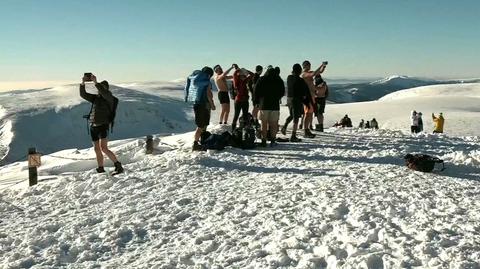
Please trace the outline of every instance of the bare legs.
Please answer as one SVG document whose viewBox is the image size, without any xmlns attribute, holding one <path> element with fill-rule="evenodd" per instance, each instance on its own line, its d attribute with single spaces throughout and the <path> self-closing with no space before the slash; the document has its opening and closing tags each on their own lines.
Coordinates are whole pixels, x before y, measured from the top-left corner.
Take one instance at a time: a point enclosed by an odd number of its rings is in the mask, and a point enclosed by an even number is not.
<svg viewBox="0 0 480 269">
<path fill-rule="evenodd" d="M 115 163 L 118 161 L 114 153 L 108 149 L 108 140 L 109 139 L 105 138 L 93 142 L 94 146 L 94 150 L 96 155 L 97 163 L 99 167 L 103 167 L 104 165 L 103 153 L 105 153 L 111 161 Z"/>
<path fill-rule="evenodd" d="M 222 123 L 226 124 L 228 121 L 229 114 L 230 110 L 230 104 L 228 103 L 224 103 L 226 104 L 221 104 L 222 108 L 222 110 L 220 116 L 220 123 Z"/>
</svg>

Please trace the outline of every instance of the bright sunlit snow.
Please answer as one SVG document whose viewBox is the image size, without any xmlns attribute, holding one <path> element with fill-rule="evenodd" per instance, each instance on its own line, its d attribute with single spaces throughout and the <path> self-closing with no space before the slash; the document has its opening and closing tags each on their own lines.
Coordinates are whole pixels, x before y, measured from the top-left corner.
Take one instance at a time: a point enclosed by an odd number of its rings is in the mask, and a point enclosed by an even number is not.
<svg viewBox="0 0 480 269">
<path fill-rule="evenodd" d="M 353 128 L 342 129 L 330 128 L 313 139 L 305 139 L 299 143 L 280 143 L 276 146 L 251 150 L 228 148 L 223 151 L 191 152 L 192 136 L 193 125 L 189 106 L 182 102 L 182 91 L 173 89 L 161 94 L 161 87 L 129 84 L 113 90 L 121 100 L 123 115 L 114 128 L 123 135 L 127 128 L 140 128 L 139 120 L 158 121 L 163 117 L 174 125 L 172 129 L 166 124 L 141 129 L 146 133 L 155 135 L 155 154 L 144 155 L 145 138 L 127 133 L 126 139 L 109 143 L 125 165 L 126 173 L 114 177 L 96 174 L 94 152 L 88 145 L 65 147 L 42 157 L 38 185 L 28 188 L 26 161 L 0 166 L 0 264 L 6 268 L 459 268 L 480 268 L 480 129 L 479 110 L 480 84 L 433 86 L 404 90 L 371 102 L 326 105 L 326 125 L 331 125 L 347 113 L 357 126 L 360 119 L 377 118 L 381 129 L 377 131 Z M 82 119 L 76 117 L 89 108 L 76 97 L 78 88 L 54 90 L 44 101 L 53 107 L 40 117 L 35 114 L 42 106 L 17 95 L 22 102 L 18 107 L 2 102 L 2 141 L 14 141 L 29 117 L 40 130 L 49 119 L 60 117 L 59 126 L 72 122 L 84 128 Z M 403 163 L 405 153 L 425 153 L 445 159 L 447 170 L 424 173 L 408 170 Z M 412 109 L 423 112 L 426 133 L 415 135 L 409 133 L 409 114 Z M 444 112 L 446 134 L 432 135 L 431 112 Z M 219 111 L 215 111 L 209 131 L 222 132 L 229 127 L 216 124 Z M 63 137 L 71 143 L 78 139 L 89 140 L 86 131 L 76 136 L 69 133 Z M 79 110 L 66 122 L 67 107 Z M 28 137 L 17 141 L 19 148 L 25 149 Z M 283 105 L 281 124 L 288 113 Z M 42 91 L 33 92 L 42 98 Z"/>
</svg>

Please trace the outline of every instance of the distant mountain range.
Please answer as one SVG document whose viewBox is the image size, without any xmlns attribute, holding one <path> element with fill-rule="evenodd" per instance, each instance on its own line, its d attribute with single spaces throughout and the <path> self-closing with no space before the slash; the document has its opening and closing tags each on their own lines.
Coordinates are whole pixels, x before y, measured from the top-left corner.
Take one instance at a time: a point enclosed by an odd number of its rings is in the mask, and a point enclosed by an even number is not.
<svg viewBox="0 0 480 269">
<path fill-rule="evenodd" d="M 400 90 L 423 86 L 443 84 L 475 83 L 480 82 L 480 79 L 456 80 L 440 80 L 426 79 L 404 76 L 395 75 L 371 82 L 348 83 L 336 84 L 335 83 L 329 84 L 329 101 L 336 103 L 345 103 L 371 101 L 376 100 L 386 95 Z M 328 84 L 328 77 L 325 78 Z"/>
</svg>

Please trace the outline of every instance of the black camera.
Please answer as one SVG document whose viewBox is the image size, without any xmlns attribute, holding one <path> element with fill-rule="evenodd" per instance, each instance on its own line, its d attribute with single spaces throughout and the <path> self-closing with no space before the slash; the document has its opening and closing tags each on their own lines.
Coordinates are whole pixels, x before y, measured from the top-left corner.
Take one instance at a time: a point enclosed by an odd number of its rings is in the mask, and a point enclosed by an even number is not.
<svg viewBox="0 0 480 269">
<path fill-rule="evenodd" d="M 84 78 L 85 82 L 92 81 L 92 73 L 84 73 Z"/>
<path fill-rule="evenodd" d="M 325 61 L 321 64 L 325 65 L 328 65 L 328 61 Z"/>
</svg>

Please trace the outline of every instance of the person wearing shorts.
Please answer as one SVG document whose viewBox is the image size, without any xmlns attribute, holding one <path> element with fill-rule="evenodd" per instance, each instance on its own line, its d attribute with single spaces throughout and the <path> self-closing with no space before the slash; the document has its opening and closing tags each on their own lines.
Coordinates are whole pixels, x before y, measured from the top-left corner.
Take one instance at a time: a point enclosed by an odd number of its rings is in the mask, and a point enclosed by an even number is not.
<svg viewBox="0 0 480 269">
<path fill-rule="evenodd" d="M 196 128 L 194 136 L 194 142 L 192 148 L 193 151 L 199 151 L 204 149 L 199 143 L 202 133 L 206 131 L 207 126 L 209 125 L 211 110 L 215 110 L 215 106 L 213 101 L 213 97 L 210 80 L 214 72 L 212 68 L 207 66 L 200 70 L 196 70 L 187 78 L 187 82 L 185 86 L 185 102 L 192 102 L 194 112 Z"/>
<path fill-rule="evenodd" d="M 90 128 L 90 134 L 96 156 L 97 164 L 96 173 L 105 173 L 104 164 L 104 159 L 103 154 L 104 152 L 114 164 L 116 174 L 124 172 L 122 165 L 118 160 L 114 153 L 108 148 L 108 134 L 111 114 L 113 109 L 113 96 L 109 89 L 109 85 L 107 81 L 103 81 L 97 84 L 97 79 L 95 75 L 91 74 L 90 77 L 83 76 L 80 86 L 80 96 L 92 104 L 91 112 L 89 116 Z M 98 94 L 87 93 L 85 87 L 85 82 L 91 81 L 95 84 Z"/>
<path fill-rule="evenodd" d="M 254 90 L 257 99 L 260 105 L 260 115 L 261 125 L 262 141 L 261 145 L 266 147 L 267 138 L 270 138 L 270 144 L 272 146 L 276 144 L 276 136 L 278 129 L 278 124 L 280 109 L 280 99 L 285 95 L 285 89 L 284 82 L 280 76 L 280 69 L 278 68 L 267 69 L 265 76 L 261 77 L 257 83 Z M 270 131 L 270 137 L 268 135 L 268 131 Z"/>
<path fill-rule="evenodd" d="M 229 72 L 233 69 L 234 65 L 233 65 L 228 69 L 224 72 L 220 65 L 217 65 L 213 68 L 216 75 L 214 80 L 218 90 L 218 99 L 221 105 L 222 109 L 220 115 L 219 124 L 227 124 L 230 110 L 230 100 L 228 90 L 228 86 L 227 79 L 232 79 L 232 76 L 228 76 Z"/>
<path fill-rule="evenodd" d="M 303 102 L 309 98 L 309 90 L 307 85 L 304 80 L 300 76 L 302 69 L 301 65 L 297 63 L 293 65 L 291 75 L 289 75 L 287 79 L 288 93 L 288 103 L 290 115 L 286 120 L 284 125 L 282 128 L 282 132 L 285 136 L 287 127 L 289 122 L 293 120 L 293 126 L 292 133 L 290 139 L 291 142 L 300 142 L 301 140 L 296 136 L 296 132 L 298 128 L 299 119 L 300 120 L 304 114 Z"/>
<path fill-rule="evenodd" d="M 328 93 L 328 87 L 326 83 L 321 77 L 322 76 L 318 75 L 315 78 L 315 84 L 316 90 L 315 95 L 316 93 L 315 102 L 315 116 L 317 119 L 318 123 L 315 128 L 316 132 L 317 131 L 323 132 L 324 128 L 323 125 L 324 121 L 324 117 L 323 115 L 325 111 L 326 101 L 326 100 Z"/>
<path fill-rule="evenodd" d="M 302 63 L 303 71 L 301 76 L 305 81 L 308 87 L 309 87 L 311 99 L 311 103 L 305 106 L 305 111 L 304 126 L 305 136 L 312 138 L 316 136 L 310 132 L 310 128 L 312 124 L 313 120 L 313 115 L 315 108 L 315 96 L 316 88 L 314 84 L 314 77 L 322 73 L 326 69 L 326 64 L 322 63 L 318 69 L 314 71 L 311 71 L 311 66 L 310 61 L 306 60 Z"/>
</svg>

